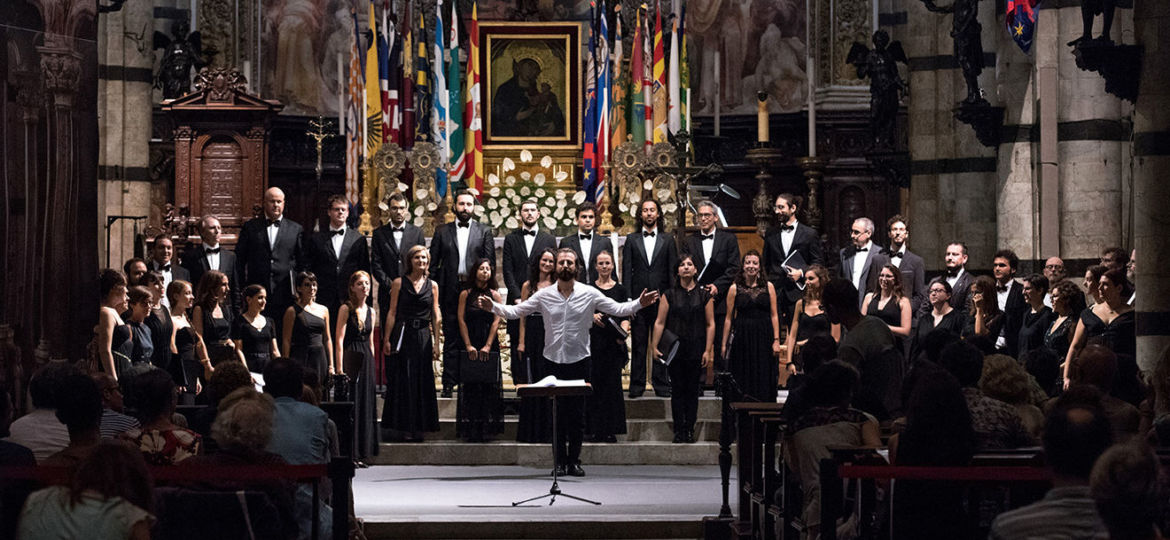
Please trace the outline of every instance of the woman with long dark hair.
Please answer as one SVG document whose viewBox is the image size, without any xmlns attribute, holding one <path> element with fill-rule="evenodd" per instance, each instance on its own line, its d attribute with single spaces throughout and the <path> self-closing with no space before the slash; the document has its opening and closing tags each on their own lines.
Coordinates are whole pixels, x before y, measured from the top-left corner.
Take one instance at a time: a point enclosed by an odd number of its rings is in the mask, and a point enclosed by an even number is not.
<svg viewBox="0 0 1170 540">
<path fill-rule="evenodd" d="M 739 272 L 727 293 L 727 310 L 721 338 L 721 347 L 728 362 L 728 367 L 735 381 L 745 393 L 761 401 L 775 402 L 780 374 L 778 359 L 780 352 L 780 327 L 774 286 L 769 282 L 762 266 L 759 251 L 749 250 L 743 255 Z"/>
<path fill-rule="evenodd" d="M 467 357 L 461 361 L 460 371 L 462 378 L 457 403 L 457 435 L 469 442 L 484 442 L 503 432 L 503 417 L 500 374 L 501 370 L 497 332 L 500 322 L 499 317 L 478 307 L 475 301 L 481 296 L 488 296 L 497 302 L 502 302 L 490 259 L 482 258 L 474 262 L 465 287 L 460 294 L 457 314 L 461 339 L 465 349 L 461 354 Z M 472 373 L 488 373 L 494 373 L 493 379 L 473 378 Z M 486 369 L 469 369 L 472 364 Z"/>
<path fill-rule="evenodd" d="M 283 331 L 282 350 L 288 352 L 289 358 L 303 367 L 315 371 L 321 381 L 334 374 L 334 364 L 331 358 L 333 351 L 330 324 L 329 309 L 315 301 L 318 288 L 317 278 L 314 273 L 305 271 L 298 274 L 296 281 L 297 300 L 286 310 L 282 327 Z"/>
<path fill-rule="evenodd" d="M 267 290 L 259 284 L 251 284 L 244 288 L 242 295 L 244 306 L 241 316 L 235 319 L 232 329 L 232 337 L 236 348 L 241 353 L 250 372 L 262 373 L 267 362 L 280 355 L 275 322 L 269 317 L 262 314 L 267 302 Z"/>
<path fill-rule="evenodd" d="M 349 379 L 350 398 L 355 405 L 356 443 L 353 456 L 360 461 L 378 454 L 378 438 L 376 422 L 376 391 L 374 379 L 373 330 L 377 322 L 376 313 L 367 303 L 372 288 L 371 277 L 367 272 L 359 270 L 350 275 L 347 285 L 347 300 L 339 307 L 336 328 L 335 372 L 347 375 Z"/>
<path fill-rule="evenodd" d="M 103 269 L 99 275 L 99 295 L 101 299 L 98 324 L 95 337 L 96 359 L 98 368 L 117 379 L 125 368 L 129 366 L 129 356 L 133 346 L 131 329 L 124 321 L 121 315 L 128 308 L 127 280 L 122 272 L 112 269 Z"/>
<path fill-rule="evenodd" d="M 437 398 L 435 394 L 433 362 L 438 346 L 435 342 L 442 319 L 438 301 L 438 285 L 428 277 L 430 255 L 425 246 L 418 245 L 410 248 L 403 259 L 408 271 L 392 282 L 387 317 L 384 326 L 390 329 L 385 336 L 382 346 L 387 356 L 387 388 L 382 420 L 382 426 L 401 432 L 407 441 L 422 441 L 424 432 L 434 432 L 439 430 Z"/>
<path fill-rule="evenodd" d="M 627 433 L 626 416 L 622 386 L 621 371 L 630 358 L 625 338 L 613 325 L 617 324 L 624 332 L 629 333 L 630 323 L 628 318 L 616 318 L 596 311 L 593 325 L 590 329 L 590 373 L 593 392 L 587 399 L 586 414 L 586 432 L 592 435 L 593 442 L 606 443 L 617 443 L 616 435 Z M 613 278 L 615 266 L 613 257 L 609 251 L 602 251 L 596 255 L 595 266 L 598 277 L 593 284 L 602 294 L 616 302 L 624 302 L 630 299 L 626 287 Z"/>
<path fill-rule="evenodd" d="M 970 286 L 970 298 L 967 323 L 963 330 L 962 337 L 971 338 L 976 336 L 985 337 L 993 341 L 998 337 L 1006 321 L 1005 314 L 999 309 L 996 293 L 996 285 L 994 279 L 989 276 L 978 276 Z"/>
<path fill-rule="evenodd" d="M 228 277 L 222 272 L 211 270 L 202 276 L 196 290 L 194 308 L 192 314 L 192 326 L 202 338 L 213 366 L 225 361 L 237 360 L 243 362 L 243 357 L 236 349 L 231 339 L 231 329 L 233 314 L 227 306 L 229 287 Z"/>
<path fill-rule="evenodd" d="M 150 330 L 153 351 L 150 361 L 157 368 L 167 370 L 171 367 L 172 358 L 169 341 L 173 331 L 171 318 L 167 309 L 162 302 L 165 296 L 164 276 L 156 271 L 149 271 L 139 280 L 139 285 L 146 287 L 151 293 L 150 312 L 144 320 L 144 325 Z"/>
<path fill-rule="evenodd" d="M 180 404 L 193 405 L 198 395 L 214 370 L 201 337 L 195 332 L 188 314 L 194 301 L 190 283 L 182 280 L 174 280 L 168 285 L 167 294 L 173 331 L 171 337 L 170 349 L 175 359 L 169 371 L 175 384 L 179 387 Z"/>
<path fill-rule="evenodd" d="M 795 373 L 800 367 L 795 362 L 799 362 L 799 348 L 812 337 L 819 335 L 829 335 L 836 341 L 840 341 L 840 325 L 831 323 L 822 306 L 821 293 L 830 280 L 830 274 L 824 266 L 813 264 L 804 272 L 805 283 L 804 296 L 795 303 L 791 326 L 785 341 L 786 345 L 785 372 L 780 377 L 786 381 L 787 374 Z"/>
<path fill-rule="evenodd" d="M 905 296 L 900 269 L 892 264 L 887 264 L 880 269 L 878 279 L 878 291 L 867 293 L 863 301 L 862 310 L 862 315 L 873 315 L 886 322 L 894 336 L 899 350 L 901 340 L 910 337 L 912 322 L 910 300 Z"/>
<path fill-rule="evenodd" d="M 691 254 L 682 254 L 676 267 L 675 285 L 660 298 L 658 314 L 649 346 L 656 358 L 662 359 L 662 353 L 657 349 L 664 332 L 667 328 L 677 336 L 679 344 L 678 351 L 668 366 L 671 382 L 671 405 L 674 434 L 674 443 L 692 443 L 696 441 L 694 432 L 700 389 L 699 372 L 710 364 L 713 358 L 714 320 L 714 301 L 705 288 L 698 286 L 696 279 L 697 271 Z"/>
<path fill-rule="evenodd" d="M 519 343 L 513 344 L 520 353 L 522 365 L 512 367 L 514 381 L 519 371 L 521 381 L 532 383 L 540 380 L 548 374 L 545 365 L 544 350 L 544 321 L 541 312 L 535 312 L 527 316 L 520 328 Z M 546 399 L 534 397 L 520 398 L 517 438 L 518 442 L 545 443 L 551 440 L 551 412 Z M 529 279 L 522 285 L 521 301 L 527 300 L 534 292 L 555 284 L 555 251 L 546 248 L 530 260 Z"/>
<path fill-rule="evenodd" d="M 1113 395 L 1132 403 L 1142 398 L 1137 378 L 1135 357 L 1136 351 L 1135 310 L 1126 302 L 1133 292 L 1123 269 L 1112 269 L 1103 273 L 1098 283 L 1098 303 L 1082 312 L 1067 353 L 1064 371 L 1065 386 L 1068 386 L 1070 365 L 1086 344 L 1102 344 L 1118 356 L 1118 369 Z"/>
</svg>

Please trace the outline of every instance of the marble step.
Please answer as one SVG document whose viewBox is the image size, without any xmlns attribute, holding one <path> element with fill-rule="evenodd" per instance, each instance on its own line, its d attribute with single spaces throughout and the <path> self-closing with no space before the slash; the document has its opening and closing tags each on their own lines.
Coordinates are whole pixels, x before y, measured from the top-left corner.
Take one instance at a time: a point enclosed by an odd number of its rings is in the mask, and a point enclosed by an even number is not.
<svg viewBox="0 0 1170 540">
<path fill-rule="evenodd" d="M 378 455 L 366 461 L 374 465 L 494 465 L 551 466 L 551 445 L 500 441 L 485 443 L 463 443 L 448 441 L 426 441 L 418 443 L 381 443 Z M 670 442 L 630 442 L 611 444 L 587 443 L 583 445 L 581 459 L 588 473 L 588 465 L 714 465 L 718 463 L 719 446 L 716 441 L 701 440 L 691 444 L 674 444 Z"/>
<path fill-rule="evenodd" d="M 674 434 L 671 421 L 667 419 L 627 419 L 627 434 L 617 436 L 619 442 L 671 442 Z M 457 442 L 456 429 L 456 420 L 452 418 L 440 418 L 440 432 L 426 434 L 426 440 Z M 695 435 L 697 440 L 717 441 L 719 436 L 720 424 L 719 420 L 698 420 L 695 426 Z M 504 441 L 515 440 L 518 426 L 518 417 L 510 415 L 504 418 L 504 432 L 496 437 L 497 440 Z M 392 437 L 384 436 L 382 440 L 391 441 Z"/>
<path fill-rule="evenodd" d="M 641 419 L 656 420 L 671 420 L 671 408 L 670 399 L 657 397 L 651 393 L 635 399 L 625 398 L 626 420 L 637 420 Z M 721 417 L 722 399 L 713 396 L 712 392 L 708 391 L 705 396 L 700 398 L 697 413 L 697 420 L 718 421 Z M 447 398 L 437 398 L 439 416 L 441 420 L 455 420 L 457 413 L 457 397 Z M 504 398 L 506 412 L 515 412 L 518 400 L 513 392 L 505 392 Z M 378 418 L 380 418 L 384 401 L 380 395 L 376 402 Z"/>
<path fill-rule="evenodd" d="M 544 521 L 540 520 L 504 520 L 454 521 L 442 518 L 425 520 L 392 522 L 366 522 L 362 530 L 368 540 L 399 539 L 576 539 L 662 539 L 699 539 L 703 537 L 703 525 L 701 520 L 676 519 L 671 516 L 639 516 L 610 516 L 603 520 L 587 517 L 571 520 Z"/>
</svg>

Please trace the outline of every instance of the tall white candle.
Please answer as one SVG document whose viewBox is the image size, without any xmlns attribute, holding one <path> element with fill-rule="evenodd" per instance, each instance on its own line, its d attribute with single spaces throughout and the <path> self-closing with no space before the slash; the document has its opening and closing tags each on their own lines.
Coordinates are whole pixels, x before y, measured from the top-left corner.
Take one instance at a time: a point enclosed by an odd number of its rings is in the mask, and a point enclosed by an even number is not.
<svg viewBox="0 0 1170 540">
<path fill-rule="evenodd" d="M 243 76 L 245 77 L 246 85 L 246 90 L 251 94 L 253 86 L 252 84 L 251 67 L 251 62 L 248 60 L 243 60 Z"/>
<path fill-rule="evenodd" d="M 338 53 L 336 62 L 337 68 L 338 93 L 337 97 L 338 111 L 338 116 L 339 136 L 345 137 L 345 108 L 344 104 L 346 84 L 343 74 L 343 53 Z"/>
<path fill-rule="evenodd" d="M 692 133 L 692 114 L 691 105 L 692 101 L 691 96 L 691 91 L 690 87 L 685 89 L 686 108 L 685 112 L 686 118 L 686 126 L 685 128 L 688 133 Z"/>
<path fill-rule="evenodd" d="M 714 136 L 720 136 L 721 128 L 720 124 L 721 78 L 721 65 L 720 67 L 721 58 L 720 51 L 717 49 L 714 54 L 714 81 L 715 89 L 714 112 Z"/>
<path fill-rule="evenodd" d="M 198 0 L 190 0 L 190 22 L 189 26 L 192 33 L 198 30 Z"/>
</svg>

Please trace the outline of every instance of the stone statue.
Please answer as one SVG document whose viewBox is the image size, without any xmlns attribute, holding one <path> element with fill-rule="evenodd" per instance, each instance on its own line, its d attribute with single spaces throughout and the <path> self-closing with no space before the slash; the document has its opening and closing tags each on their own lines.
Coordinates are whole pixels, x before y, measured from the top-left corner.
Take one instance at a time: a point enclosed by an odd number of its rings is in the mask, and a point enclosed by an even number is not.
<svg viewBox="0 0 1170 540">
<path fill-rule="evenodd" d="M 172 38 L 156 31 L 153 39 L 154 49 L 164 49 L 156 86 L 162 89 L 164 99 L 176 99 L 190 92 L 192 68 L 200 69 L 209 63 L 204 60 L 200 32 L 189 32 L 189 22 L 179 19 L 172 27 Z"/>
<path fill-rule="evenodd" d="M 871 107 L 871 124 L 875 148 L 892 148 L 894 144 L 895 121 L 901 96 L 905 94 L 908 88 L 906 83 L 900 77 L 896 62 L 909 62 L 899 41 L 895 41 L 891 43 L 887 32 L 879 29 L 872 37 L 874 49 L 870 49 L 860 42 L 854 42 L 846 60 L 849 64 L 856 66 L 858 78 L 870 77 Z"/>
<path fill-rule="evenodd" d="M 1081 7 L 1081 13 L 1083 25 L 1083 32 L 1081 36 L 1067 44 L 1071 46 L 1094 43 L 1102 45 L 1112 45 L 1113 42 L 1110 37 L 1110 31 L 1117 2 L 1113 0 L 1083 0 Z M 1095 40 L 1092 37 L 1092 28 L 1095 16 L 1103 13 L 1104 18 L 1101 36 Z"/>
<path fill-rule="evenodd" d="M 954 0 L 951 5 L 939 7 L 931 0 L 922 0 L 925 7 L 930 11 L 938 13 L 953 13 L 953 25 L 951 33 L 954 43 L 954 54 L 963 73 L 967 88 L 967 96 L 961 104 L 965 106 L 978 105 L 990 106 L 988 102 L 982 97 L 977 78 L 984 68 L 984 54 L 981 41 L 982 26 L 978 21 L 978 0 Z"/>
</svg>

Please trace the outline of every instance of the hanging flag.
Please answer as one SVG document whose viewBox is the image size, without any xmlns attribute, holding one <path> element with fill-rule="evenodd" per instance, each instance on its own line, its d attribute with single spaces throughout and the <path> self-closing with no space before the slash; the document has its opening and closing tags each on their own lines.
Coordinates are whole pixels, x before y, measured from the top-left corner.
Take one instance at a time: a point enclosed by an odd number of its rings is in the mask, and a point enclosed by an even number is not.
<svg viewBox="0 0 1170 540">
<path fill-rule="evenodd" d="M 365 75 L 365 114 L 366 118 L 365 149 L 365 158 L 371 158 L 381 146 L 383 138 L 382 130 L 383 118 L 382 102 L 379 78 L 378 40 L 374 2 L 370 1 L 368 5 L 368 39 L 364 69 Z"/>
<path fill-rule="evenodd" d="M 353 23 L 353 29 L 351 33 L 350 56 L 346 108 L 346 170 L 345 187 L 346 197 L 351 205 L 359 202 L 360 162 L 364 146 L 362 117 L 364 113 L 360 108 L 364 94 L 363 82 L 356 10 L 351 7 L 351 19 Z"/>
<path fill-rule="evenodd" d="M 446 77 L 444 59 L 445 40 L 444 40 L 442 16 L 442 0 L 438 0 L 436 4 L 436 18 L 435 22 L 432 71 L 434 82 L 432 90 L 431 126 L 431 136 L 439 151 L 439 160 L 435 178 L 436 191 L 440 197 L 445 196 L 447 191 L 447 171 L 451 152 L 450 143 L 448 138 L 447 125 L 450 119 L 449 94 L 446 87 Z"/>
<path fill-rule="evenodd" d="M 401 68 L 399 72 L 402 82 L 400 105 L 402 112 L 402 121 L 400 129 L 399 144 L 405 149 L 411 149 L 415 140 L 415 107 L 413 87 L 414 70 L 413 65 L 413 28 L 411 12 L 411 2 L 405 2 L 404 24 L 402 29 L 404 33 L 400 55 L 397 59 Z M 412 170 L 408 168 L 406 179 L 411 180 Z"/>
<path fill-rule="evenodd" d="M 597 94 L 595 157 L 596 178 L 592 200 L 601 201 L 604 195 L 606 172 L 605 168 L 608 160 L 610 144 L 610 119 L 612 105 L 610 93 L 611 79 L 611 58 L 609 52 L 609 36 L 608 29 L 606 3 L 602 0 L 601 4 L 596 62 L 597 76 L 596 88 Z"/>
<path fill-rule="evenodd" d="M 427 50 L 428 48 L 424 14 L 420 13 L 418 18 L 419 22 L 418 34 L 416 35 L 417 55 L 414 62 L 415 66 L 415 78 L 414 91 L 416 118 L 416 131 L 415 136 L 417 140 L 433 140 L 431 136 L 431 112 L 432 106 L 429 73 L 431 69 Z"/>
<path fill-rule="evenodd" d="M 463 121 L 460 113 L 456 112 L 463 103 L 463 90 L 461 84 L 459 58 L 458 19 L 456 11 L 457 2 L 452 1 L 451 6 L 450 29 L 450 45 L 447 54 L 447 82 L 449 90 L 447 129 L 447 138 L 450 151 L 448 183 L 455 189 L 455 185 L 461 181 L 465 172 L 464 138 Z"/>
<path fill-rule="evenodd" d="M 596 41 L 596 15 L 594 11 L 594 4 L 590 2 L 590 32 L 585 74 L 586 80 L 585 88 L 586 110 L 583 122 L 583 186 L 587 201 L 595 201 L 597 177 L 597 133 L 596 129 L 598 110 L 597 90 Z"/>
<path fill-rule="evenodd" d="M 679 46 L 678 22 L 676 18 L 672 24 L 670 47 L 668 83 L 668 126 L 670 134 L 677 134 L 681 129 L 680 98 Z"/>
<path fill-rule="evenodd" d="M 1010 35 L 1023 52 L 1028 53 L 1032 44 L 1036 21 L 1036 11 L 1039 7 L 1040 0 L 1008 0 L 1005 19 Z"/>
<path fill-rule="evenodd" d="M 680 111 L 682 128 L 691 134 L 692 130 L 691 123 L 690 101 L 691 93 L 689 67 L 689 58 L 687 48 L 688 40 L 686 34 L 686 6 L 683 4 L 679 26 L 680 52 L 679 75 L 680 73 Z"/>
<path fill-rule="evenodd" d="M 397 142 L 400 123 L 399 97 L 398 92 L 400 68 L 396 69 L 397 65 L 390 60 L 400 54 L 396 30 L 389 16 L 389 2 L 385 0 L 382 17 L 382 24 L 378 47 L 379 83 L 381 94 L 383 113 L 382 129 L 383 137 L 383 142 Z"/>
<path fill-rule="evenodd" d="M 644 96 L 643 87 L 643 33 L 642 11 L 640 7 L 636 14 L 636 22 L 631 60 L 630 82 L 632 99 L 630 131 L 633 136 L 633 142 L 643 145 L 646 139 L 644 121 L 647 101 Z"/>
<path fill-rule="evenodd" d="M 653 46 L 653 79 L 652 83 L 653 111 L 653 143 L 668 142 L 667 132 L 668 128 L 667 120 L 668 114 L 668 96 L 667 79 L 661 18 L 661 4 L 656 2 L 655 26 Z"/>
<path fill-rule="evenodd" d="M 642 28 L 643 34 L 642 89 L 645 106 L 643 120 L 644 142 L 646 153 L 649 154 L 653 143 L 653 131 L 654 127 L 653 116 L 653 103 L 652 94 L 653 86 L 652 71 L 653 61 L 652 34 L 650 27 L 649 7 L 643 4 L 647 14 L 645 21 L 646 26 Z"/>
<path fill-rule="evenodd" d="M 611 130 L 611 136 L 610 151 L 625 143 L 627 138 L 627 97 L 628 73 L 622 69 L 623 61 L 623 46 L 621 16 L 621 3 L 615 5 L 615 21 L 616 27 L 615 32 L 613 61 L 611 71 L 612 82 L 610 94 L 612 114 L 610 118 Z"/>
<path fill-rule="evenodd" d="M 479 56 L 477 4 L 473 2 L 473 11 L 469 29 L 469 47 L 464 120 L 466 127 L 465 137 L 466 169 L 465 176 L 467 180 L 468 187 L 473 188 L 481 195 L 483 191 L 483 158 L 482 127 L 480 85 L 480 63 Z"/>
</svg>

